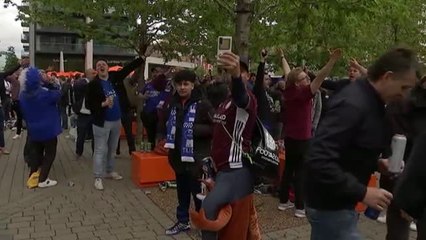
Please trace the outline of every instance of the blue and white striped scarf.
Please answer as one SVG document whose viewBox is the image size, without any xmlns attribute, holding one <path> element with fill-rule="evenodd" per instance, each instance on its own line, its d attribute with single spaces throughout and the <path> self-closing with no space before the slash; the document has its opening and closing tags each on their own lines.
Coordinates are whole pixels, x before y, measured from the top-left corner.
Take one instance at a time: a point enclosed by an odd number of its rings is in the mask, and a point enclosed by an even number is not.
<svg viewBox="0 0 426 240">
<path fill-rule="evenodd" d="M 189 110 L 185 115 L 182 129 L 181 148 L 181 162 L 195 162 L 193 155 L 193 149 L 194 145 L 193 136 L 194 124 L 196 113 L 197 105 L 197 101 L 189 106 Z M 166 143 L 164 147 L 170 149 L 175 149 L 176 122 L 176 113 L 177 115 L 176 107 L 172 107 L 170 115 L 168 120 L 166 124 L 167 128 L 167 136 Z"/>
</svg>

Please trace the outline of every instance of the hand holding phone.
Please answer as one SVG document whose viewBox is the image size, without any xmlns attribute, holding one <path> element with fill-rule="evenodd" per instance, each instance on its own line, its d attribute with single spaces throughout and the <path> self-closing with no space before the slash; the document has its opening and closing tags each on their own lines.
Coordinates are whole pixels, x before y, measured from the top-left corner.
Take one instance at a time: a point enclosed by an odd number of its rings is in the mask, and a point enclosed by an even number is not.
<svg viewBox="0 0 426 240">
<path fill-rule="evenodd" d="M 231 52 L 232 50 L 232 37 L 230 36 L 219 36 L 218 39 L 217 55 L 218 57 L 224 53 L 227 52 Z"/>
</svg>

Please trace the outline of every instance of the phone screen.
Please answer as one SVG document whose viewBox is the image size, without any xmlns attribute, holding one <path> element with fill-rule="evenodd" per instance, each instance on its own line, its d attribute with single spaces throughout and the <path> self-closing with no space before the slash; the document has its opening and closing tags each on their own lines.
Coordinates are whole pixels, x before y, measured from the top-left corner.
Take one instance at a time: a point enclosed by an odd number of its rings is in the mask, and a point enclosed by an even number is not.
<svg viewBox="0 0 426 240">
<path fill-rule="evenodd" d="M 231 50 L 231 39 L 227 38 L 220 38 L 219 41 L 219 50 Z"/>
</svg>

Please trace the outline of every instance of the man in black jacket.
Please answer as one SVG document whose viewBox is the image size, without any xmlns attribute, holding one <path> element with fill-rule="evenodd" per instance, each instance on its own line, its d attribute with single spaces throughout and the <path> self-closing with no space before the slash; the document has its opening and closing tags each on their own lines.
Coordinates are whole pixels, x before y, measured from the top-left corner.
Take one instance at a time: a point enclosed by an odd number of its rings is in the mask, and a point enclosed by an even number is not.
<svg viewBox="0 0 426 240">
<path fill-rule="evenodd" d="M 192 195 L 197 212 L 201 207 L 201 201 L 196 196 L 201 190 L 200 180 L 202 173 L 201 167 L 202 163 L 202 159 L 209 156 L 211 143 L 213 124 L 211 118 L 214 113 L 212 105 L 202 96 L 201 91 L 193 86 L 196 80 L 196 76 L 194 72 L 187 70 L 182 70 L 174 75 L 174 84 L 177 90 L 175 94 L 172 98 L 166 112 L 164 121 L 168 123 L 161 124 L 167 129 L 166 132 L 167 139 L 166 148 L 169 148 L 169 162 L 175 172 L 176 177 L 177 189 L 178 206 L 176 210 L 177 223 L 166 230 L 166 235 L 174 235 L 190 229 L 189 220 L 189 209 Z M 187 147 L 192 148 L 192 154 L 184 154 Z M 189 159 L 185 157 L 192 155 Z M 190 120 L 191 116 L 194 119 Z"/>
<path fill-rule="evenodd" d="M 415 53 L 407 49 L 399 48 L 390 51 L 381 56 L 368 70 L 368 78 L 354 82 L 343 89 L 330 100 L 328 108 L 321 122 L 305 163 L 305 183 L 307 215 L 312 227 L 311 239 L 347 239 L 356 240 L 361 238 L 356 228 L 358 215 L 355 211 L 355 205 L 361 201 L 370 207 L 382 211 L 387 207 L 392 199 L 392 194 L 383 189 L 366 187 L 371 175 L 377 168 L 379 157 L 388 144 L 386 133 L 385 104 L 393 100 L 400 99 L 416 84 L 416 69 L 418 65 Z"/>
<path fill-rule="evenodd" d="M 77 129 L 76 152 L 76 161 L 80 158 L 83 153 L 84 149 L 84 143 L 88 135 L 93 137 L 92 124 L 92 117 L 89 110 L 86 105 L 85 95 L 86 97 L 88 83 L 93 80 L 96 75 L 96 71 L 92 69 L 87 69 L 85 72 L 85 78 L 77 79 L 74 83 L 73 87 L 74 99 L 74 104 L 72 105 L 73 111 L 78 115 L 77 122 Z M 92 137 L 92 151 L 94 147 L 94 142 Z"/>
<path fill-rule="evenodd" d="M 111 178 L 115 180 L 119 180 L 123 178 L 118 173 L 114 171 L 114 165 L 115 161 L 114 156 L 118 143 L 120 135 L 120 123 L 128 113 L 128 108 L 130 105 L 124 85 L 123 79 L 144 62 L 142 58 L 137 58 L 118 72 L 108 72 L 108 63 L 104 60 L 99 60 L 96 64 L 97 75 L 94 80 L 89 83 L 86 95 L 86 101 L 87 107 L 90 111 L 93 118 L 94 150 L 93 158 L 94 162 L 95 188 L 98 190 L 104 190 L 102 177 Z M 131 134 L 131 121 L 129 127 L 126 131 L 130 131 L 131 139 L 134 145 L 134 137 Z M 129 140 L 129 151 L 134 149 L 134 146 L 130 146 L 131 142 Z M 103 171 L 106 167 L 106 175 Z M 106 166 L 103 165 L 106 160 Z"/>
</svg>

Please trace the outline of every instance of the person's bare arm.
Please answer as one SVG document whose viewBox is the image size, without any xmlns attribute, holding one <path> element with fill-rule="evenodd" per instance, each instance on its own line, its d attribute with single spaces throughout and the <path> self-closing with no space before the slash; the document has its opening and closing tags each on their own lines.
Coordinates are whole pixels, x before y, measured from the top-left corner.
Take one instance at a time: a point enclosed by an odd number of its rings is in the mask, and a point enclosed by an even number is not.
<svg viewBox="0 0 426 240">
<path fill-rule="evenodd" d="M 359 64 L 355 58 L 352 58 L 350 61 L 350 66 L 356 69 L 364 76 L 366 76 L 368 72 L 368 70 L 366 68 Z"/>
<path fill-rule="evenodd" d="M 336 62 L 341 58 L 342 54 L 342 53 L 341 49 L 336 49 L 331 52 L 329 61 L 327 63 L 317 74 L 315 79 L 311 82 L 310 86 L 312 94 L 315 94 L 320 88 L 322 84 L 325 79 L 331 72 Z"/>
<path fill-rule="evenodd" d="M 278 48 L 277 50 L 282 62 L 282 66 L 284 73 L 285 77 L 287 78 L 287 77 L 291 70 L 287 60 L 285 57 L 283 50 L 284 49 Z"/>
</svg>

